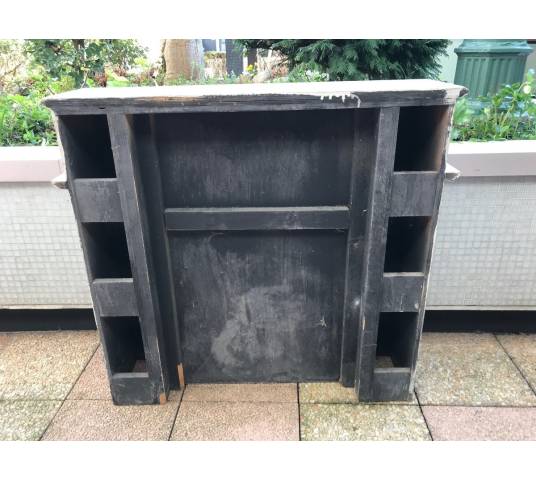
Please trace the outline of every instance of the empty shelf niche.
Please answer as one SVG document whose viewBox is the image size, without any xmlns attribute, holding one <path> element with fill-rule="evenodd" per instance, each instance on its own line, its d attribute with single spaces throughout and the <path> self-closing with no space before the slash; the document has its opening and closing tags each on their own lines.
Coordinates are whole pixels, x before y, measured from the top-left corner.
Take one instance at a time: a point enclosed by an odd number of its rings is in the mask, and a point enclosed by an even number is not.
<svg viewBox="0 0 536 480">
<path fill-rule="evenodd" d="M 430 228 L 430 217 L 389 217 L 384 272 L 424 272 L 426 260 L 428 255 Z"/>
<path fill-rule="evenodd" d="M 99 223 L 83 224 L 82 227 L 90 268 L 91 275 L 93 280 L 101 278 L 128 278 L 132 277 L 131 269 L 125 231 L 123 223 L 117 222 L 115 223 Z"/>
<path fill-rule="evenodd" d="M 432 106 L 422 107 L 404 107 L 400 109 L 394 170 L 399 171 L 439 171 L 441 164 L 445 147 L 446 134 L 449 120 L 448 106 Z"/>
<path fill-rule="evenodd" d="M 109 362 L 109 366 L 112 374 L 125 373 L 143 373 L 147 372 L 146 361 L 141 329 L 138 317 L 102 317 L 100 321 Z"/>
<path fill-rule="evenodd" d="M 107 119 L 106 115 L 62 115 L 59 120 L 65 152 L 73 178 L 115 178 L 116 176 Z"/>
<path fill-rule="evenodd" d="M 411 368 L 411 364 L 416 343 L 418 314 L 413 312 L 382 312 L 380 315 L 378 331 L 376 357 L 376 363 L 375 368 Z"/>
</svg>

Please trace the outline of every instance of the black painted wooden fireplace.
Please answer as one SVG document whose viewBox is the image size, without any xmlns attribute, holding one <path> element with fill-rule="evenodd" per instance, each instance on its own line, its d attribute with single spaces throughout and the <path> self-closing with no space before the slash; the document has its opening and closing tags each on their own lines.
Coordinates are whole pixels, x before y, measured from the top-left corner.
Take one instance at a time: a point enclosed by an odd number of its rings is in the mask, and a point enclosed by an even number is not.
<svg viewBox="0 0 536 480">
<path fill-rule="evenodd" d="M 264 382 L 337 381 L 355 388 L 360 401 L 406 400 L 411 389 L 423 319 L 427 277 L 445 167 L 445 149 L 453 104 L 463 88 L 429 80 L 288 84 L 200 86 L 81 90 L 50 97 L 44 101 L 56 114 L 66 161 L 68 181 L 83 247 L 97 322 L 104 348 L 114 402 L 124 404 L 164 402 L 170 389 L 197 382 Z"/>
</svg>

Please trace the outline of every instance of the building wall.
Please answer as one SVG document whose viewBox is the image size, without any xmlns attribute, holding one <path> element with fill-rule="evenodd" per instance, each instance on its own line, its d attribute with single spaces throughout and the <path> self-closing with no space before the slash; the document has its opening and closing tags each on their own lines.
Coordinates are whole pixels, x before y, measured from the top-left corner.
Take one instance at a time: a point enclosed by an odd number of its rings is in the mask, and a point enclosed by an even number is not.
<svg viewBox="0 0 536 480">
<path fill-rule="evenodd" d="M 49 183 L 0 183 L 0 246 L 0 307 L 34 308 L 39 307 L 89 307 L 91 303 L 85 268 L 78 233 L 68 192 L 54 187 Z"/>
<path fill-rule="evenodd" d="M 436 308 L 445 307 L 465 308 L 470 307 L 497 308 L 502 307 L 519 309 L 536 308 L 536 208 L 536 177 L 462 177 L 453 183 L 445 182 L 438 223 L 428 291 L 427 306 Z"/>
</svg>

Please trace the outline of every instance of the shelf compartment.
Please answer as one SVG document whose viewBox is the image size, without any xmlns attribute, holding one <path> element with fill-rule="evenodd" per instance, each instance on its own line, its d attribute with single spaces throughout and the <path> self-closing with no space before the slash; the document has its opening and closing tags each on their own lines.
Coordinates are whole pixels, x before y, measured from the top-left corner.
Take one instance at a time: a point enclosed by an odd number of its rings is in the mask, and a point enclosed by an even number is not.
<svg viewBox="0 0 536 480">
<path fill-rule="evenodd" d="M 381 310 L 384 312 L 415 312 L 419 311 L 422 295 L 422 290 L 424 286 L 424 274 L 419 272 L 404 272 L 400 273 L 390 273 L 384 274 L 382 289 L 382 305 Z"/>
<path fill-rule="evenodd" d="M 132 275 L 125 230 L 123 223 L 118 222 L 114 223 L 88 223 L 81 226 L 83 236 L 85 241 L 90 270 L 92 279 L 103 278 L 130 278 Z"/>
<path fill-rule="evenodd" d="M 100 322 L 108 358 L 109 366 L 112 375 L 119 374 L 128 374 L 132 373 L 141 374 L 147 374 L 145 352 L 139 318 L 134 316 L 129 317 L 101 317 Z"/>
<path fill-rule="evenodd" d="M 64 115 L 59 118 L 59 127 L 70 171 L 73 178 L 115 178 L 116 175 L 107 119 L 106 115 Z"/>
<path fill-rule="evenodd" d="M 96 304 L 99 314 L 104 317 L 127 316 L 138 316 L 138 311 L 132 278 L 120 278 L 116 279 L 97 279 L 92 282 L 93 290 L 96 300 Z"/>
<path fill-rule="evenodd" d="M 374 370 L 373 385 L 373 397 L 374 401 L 408 401 L 412 393 L 409 391 L 411 380 L 411 368 L 377 368 Z"/>
<path fill-rule="evenodd" d="M 384 269 L 385 272 L 424 272 L 426 260 L 428 253 L 428 242 L 431 224 L 431 217 L 389 217 Z"/>
<path fill-rule="evenodd" d="M 429 216 L 433 215 L 437 190 L 437 183 L 439 180 L 439 172 L 395 172 L 393 176 L 390 205 L 390 216 L 395 217 L 418 216 Z"/>
<path fill-rule="evenodd" d="M 382 312 L 379 317 L 379 321 L 376 352 L 376 368 L 411 368 L 412 361 L 418 333 L 418 312 Z"/>
<path fill-rule="evenodd" d="M 430 106 L 422 107 L 413 106 L 400 108 L 394 171 L 439 171 L 444 155 L 446 135 L 450 119 L 449 106 Z"/>
<path fill-rule="evenodd" d="M 81 222 L 85 223 L 108 222 L 122 222 L 123 218 L 122 214 L 117 181 L 114 177 L 104 179 L 75 179 L 73 183 L 73 189 L 77 203 Z"/>
</svg>

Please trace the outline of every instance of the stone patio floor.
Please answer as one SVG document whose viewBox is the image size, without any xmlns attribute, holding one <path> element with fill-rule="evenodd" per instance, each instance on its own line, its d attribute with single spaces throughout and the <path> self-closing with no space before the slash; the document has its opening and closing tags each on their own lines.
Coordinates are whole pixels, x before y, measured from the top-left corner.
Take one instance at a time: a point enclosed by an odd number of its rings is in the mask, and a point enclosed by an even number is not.
<svg viewBox="0 0 536 480">
<path fill-rule="evenodd" d="M 173 391 L 165 405 L 116 407 L 111 402 L 102 353 L 96 332 L 65 332 L 0 333 L 0 440 L 337 440 L 536 440 L 536 335 L 515 335 L 428 333 L 423 335 L 413 399 L 405 403 L 377 404 L 357 404 L 352 389 L 343 388 L 336 383 L 201 385 L 188 385 L 184 391 Z"/>
</svg>

